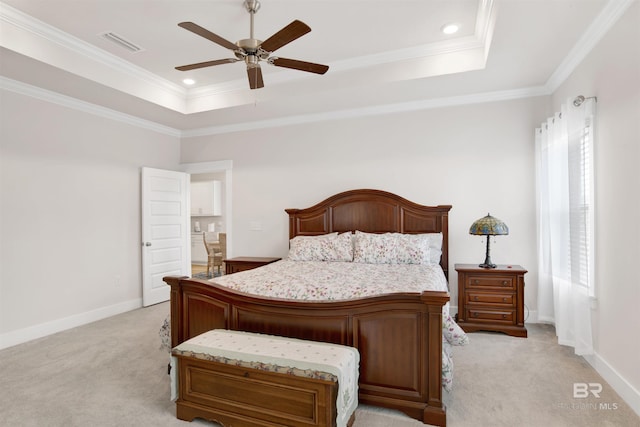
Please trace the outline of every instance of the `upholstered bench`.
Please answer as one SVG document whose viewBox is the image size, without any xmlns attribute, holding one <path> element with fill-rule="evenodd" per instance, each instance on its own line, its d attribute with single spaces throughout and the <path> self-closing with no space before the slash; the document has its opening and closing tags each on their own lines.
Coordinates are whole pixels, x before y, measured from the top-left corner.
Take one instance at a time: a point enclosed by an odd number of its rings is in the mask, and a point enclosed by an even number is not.
<svg viewBox="0 0 640 427">
<path fill-rule="evenodd" d="M 177 418 L 190 421 L 197 417 L 220 423 L 224 426 L 350 426 L 353 422 L 357 405 L 359 354 L 355 348 L 338 345 L 244 332 L 217 329 L 207 332 L 182 343 L 172 350 L 172 397 L 176 402 Z"/>
</svg>

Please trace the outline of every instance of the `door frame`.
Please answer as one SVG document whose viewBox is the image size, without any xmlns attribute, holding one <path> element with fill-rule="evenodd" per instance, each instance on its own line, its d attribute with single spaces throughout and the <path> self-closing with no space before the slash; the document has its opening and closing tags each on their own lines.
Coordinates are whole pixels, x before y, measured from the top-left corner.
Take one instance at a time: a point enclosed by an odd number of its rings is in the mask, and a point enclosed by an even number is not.
<svg viewBox="0 0 640 427">
<path fill-rule="evenodd" d="M 224 214 L 225 228 L 227 235 L 227 258 L 233 257 L 233 239 L 231 239 L 232 229 L 232 176 L 233 160 L 223 160 L 221 161 L 182 163 L 180 166 L 180 171 L 187 173 L 191 175 L 196 174 L 201 174 L 225 172 L 224 205 Z M 191 265 L 191 244 L 189 244 L 187 253 L 188 257 L 189 269 Z M 190 203 L 190 191 L 188 191 L 189 198 L 188 207 Z"/>
</svg>

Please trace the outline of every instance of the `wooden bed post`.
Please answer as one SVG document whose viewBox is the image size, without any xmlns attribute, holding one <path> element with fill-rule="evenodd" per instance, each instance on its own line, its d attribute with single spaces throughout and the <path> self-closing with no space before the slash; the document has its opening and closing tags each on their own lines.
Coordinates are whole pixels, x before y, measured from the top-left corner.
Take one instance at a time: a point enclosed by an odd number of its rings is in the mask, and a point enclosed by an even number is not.
<svg viewBox="0 0 640 427">
<path fill-rule="evenodd" d="M 171 346 L 172 348 L 183 342 L 184 338 L 182 329 L 179 325 L 181 324 L 180 320 L 182 315 L 182 293 L 180 288 L 182 279 L 186 279 L 189 277 L 183 276 L 164 277 L 163 280 L 171 287 L 170 294 L 170 313 L 171 335 Z"/>
<path fill-rule="evenodd" d="M 428 326 L 429 348 L 427 352 L 428 356 L 427 366 L 429 372 L 435 372 L 440 373 L 442 369 L 442 317 L 443 299 L 449 300 L 449 294 L 446 292 L 429 292 L 422 294 L 422 300 L 427 306 L 427 311 L 429 319 Z M 429 381 L 427 387 L 427 402 L 428 406 L 424 409 L 423 422 L 429 424 L 445 427 L 446 423 L 446 409 L 442 400 L 442 375 L 429 375 Z"/>
</svg>

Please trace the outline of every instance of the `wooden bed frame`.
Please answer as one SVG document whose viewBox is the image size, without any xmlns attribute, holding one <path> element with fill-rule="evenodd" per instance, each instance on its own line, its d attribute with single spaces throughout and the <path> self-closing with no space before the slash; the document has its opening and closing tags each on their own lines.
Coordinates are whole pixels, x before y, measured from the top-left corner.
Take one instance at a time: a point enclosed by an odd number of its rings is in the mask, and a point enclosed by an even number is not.
<svg viewBox="0 0 640 427">
<path fill-rule="evenodd" d="M 399 410 L 425 423 L 446 426 L 446 410 L 442 401 L 442 308 L 449 300 L 449 292 L 433 292 L 393 294 L 347 301 L 323 302 L 308 302 L 263 298 L 234 291 L 207 281 L 180 277 L 165 277 L 165 281 L 171 286 L 171 330 L 172 346 L 214 328 L 232 329 L 355 346 L 360 352 L 359 402 Z M 414 203 L 394 194 L 378 190 L 363 189 L 339 193 L 307 209 L 288 209 L 290 237 L 348 231 L 418 233 L 443 233 L 441 266 L 448 278 L 448 215 L 451 205 L 425 206 Z"/>
</svg>

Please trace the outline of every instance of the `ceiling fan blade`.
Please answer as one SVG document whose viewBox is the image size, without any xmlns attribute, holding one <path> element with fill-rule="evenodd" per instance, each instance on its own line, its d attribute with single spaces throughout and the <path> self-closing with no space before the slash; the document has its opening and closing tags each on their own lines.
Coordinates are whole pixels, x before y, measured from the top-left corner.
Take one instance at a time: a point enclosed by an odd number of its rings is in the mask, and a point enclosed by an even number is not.
<svg viewBox="0 0 640 427">
<path fill-rule="evenodd" d="M 249 83 L 250 89 L 256 89 L 263 88 L 264 86 L 261 68 L 258 64 L 254 66 L 247 66 L 247 72 Z"/>
<path fill-rule="evenodd" d="M 285 58 L 275 57 L 277 58 L 270 59 L 269 62 L 276 66 L 304 71 L 319 74 L 325 74 L 328 70 L 330 66 L 319 64 L 313 63 L 297 60 Z"/>
<path fill-rule="evenodd" d="M 223 59 L 191 64 L 177 67 L 174 68 L 180 71 L 187 71 L 206 67 L 231 63 L 239 61 L 238 59 L 232 58 L 226 58 L 228 59 Z"/>
<path fill-rule="evenodd" d="M 263 42 L 260 47 L 267 52 L 273 52 L 283 46 L 311 31 L 311 28 L 301 21 L 295 20 L 286 26 Z"/>
<path fill-rule="evenodd" d="M 219 36 L 192 22 L 182 22 L 177 25 L 198 35 L 211 41 L 221 46 L 235 51 L 239 49 L 237 45 Z"/>
</svg>

